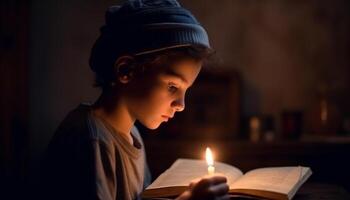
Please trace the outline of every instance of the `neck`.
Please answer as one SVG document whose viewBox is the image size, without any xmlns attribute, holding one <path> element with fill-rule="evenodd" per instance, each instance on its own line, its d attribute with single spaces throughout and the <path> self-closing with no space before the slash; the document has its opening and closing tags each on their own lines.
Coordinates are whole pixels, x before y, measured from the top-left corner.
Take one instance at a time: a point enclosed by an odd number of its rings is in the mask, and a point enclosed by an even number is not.
<svg viewBox="0 0 350 200">
<path fill-rule="evenodd" d="M 93 113 L 107 122 L 115 129 L 118 134 L 123 134 L 128 140 L 132 142 L 132 138 L 130 134 L 134 123 L 135 123 L 135 119 L 131 115 L 123 98 L 119 97 L 121 96 L 113 93 L 116 93 L 112 91 L 103 91 L 101 95 L 98 100 L 94 103 L 93 108 Z"/>
</svg>

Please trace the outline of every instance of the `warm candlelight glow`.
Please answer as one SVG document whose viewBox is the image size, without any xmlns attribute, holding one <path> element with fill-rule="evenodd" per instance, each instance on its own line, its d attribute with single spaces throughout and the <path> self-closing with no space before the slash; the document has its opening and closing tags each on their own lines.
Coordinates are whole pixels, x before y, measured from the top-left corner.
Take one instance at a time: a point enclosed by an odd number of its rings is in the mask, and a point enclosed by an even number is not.
<svg viewBox="0 0 350 200">
<path fill-rule="evenodd" d="M 206 150 L 206 159 L 208 166 L 208 174 L 210 175 L 214 174 L 215 171 L 214 162 L 213 156 L 211 151 L 209 147 L 207 147 Z"/>
<path fill-rule="evenodd" d="M 207 147 L 206 150 L 206 158 L 207 164 L 212 166 L 213 164 L 214 166 L 214 162 L 212 153 L 209 147 Z"/>
</svg>

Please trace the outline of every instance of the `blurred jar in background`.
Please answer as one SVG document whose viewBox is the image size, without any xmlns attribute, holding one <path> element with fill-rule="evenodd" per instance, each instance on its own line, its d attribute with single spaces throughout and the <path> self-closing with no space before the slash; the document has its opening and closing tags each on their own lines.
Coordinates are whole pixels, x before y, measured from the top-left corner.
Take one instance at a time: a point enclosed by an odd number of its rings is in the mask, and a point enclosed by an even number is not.
<svg viewBox="0 0 350 200">
<path fill-rule="evenodd" d="M 260 140 L 261 132 L 261 120 L 256 116 L 254 116 L 250 118 L 249 123 L 249 135 L 250 141 L 254 142 L 258 142 Z"/>
<path fill-rule="evenodd" d="M 308 111 L 307 110 L 306 120 L 305 118 L 306 128 L 307 132 L 314 134 L 323 135 L 336 135 L 341 126 L 341 115 L 339 110 L 335 103 L 332 102 L 329 98 L 325 97 L 321 97 L 315 104 L 311 105 Z"/>
<path fill-rule="evenodd" d="M 276 137 L 275 130 L 275 125 L 273 116 L 269 115 L 264 117 L 264 140 L 267 142 L 271 142 L 275 140 L 275 135 Z"/>
<path fill-rule="evenodd" d="M 281 115 L 281 129 L 282 135 L 281 135 L 283 139 L 297 139 L 300 137 L 303 130 L 303 113 L 300 111 L 283 111 Z"/>
<path fill-rule="evenodd" d="M 249 122 L 249 135 L 250 141 L 255 142 L 261 141 L 270 142 L 274 140 L 275 136 L 274 124 L 274 120 L 272 116 L 270 115 L 262 115 L 260 116 L 254 116 L 250 117 Z"/>
</svg>

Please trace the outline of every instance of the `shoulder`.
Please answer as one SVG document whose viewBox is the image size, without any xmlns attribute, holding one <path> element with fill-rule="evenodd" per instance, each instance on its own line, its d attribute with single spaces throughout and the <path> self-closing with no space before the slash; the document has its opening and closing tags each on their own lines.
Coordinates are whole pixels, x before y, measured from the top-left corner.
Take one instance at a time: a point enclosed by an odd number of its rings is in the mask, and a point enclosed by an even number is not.
<svg viewBox="0 0 350 200">
<path fill-rule="evenodd" d="M 90 118 L 91 106 L 87 104 L 80 104 L 74 109 L 69 112 L 60 124 L 56 130 L 50 142 L 50 146 L 56 146 L 65 148 L 69 146 L 73 147 L 80 144 L 88 144 L 97 139 L 95 136 L 97 131 L 93 128 L 94 124 Z"/>
<path fill-rule="evenodd" d="M 89 130 L 89 117 L 91 110 L 91 106 L 87 104 L 79 104 L 76 108 L 69 112 L 65 118 L 61 123 L 58 128 L 57 131 L 64 130 L 70 130 L 71 134 L 78 134 L 87 133 Z"/>
</svg>

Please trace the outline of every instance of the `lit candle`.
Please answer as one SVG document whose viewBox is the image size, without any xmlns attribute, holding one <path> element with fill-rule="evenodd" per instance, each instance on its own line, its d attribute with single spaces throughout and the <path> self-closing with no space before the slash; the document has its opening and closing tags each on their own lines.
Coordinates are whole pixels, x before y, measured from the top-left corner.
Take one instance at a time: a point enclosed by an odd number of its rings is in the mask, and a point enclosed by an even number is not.
<svg viewBox="0 0 350 200">
<path fill-rule="evenodd" d="M 206 150 L 206 159 L 208 166 L 208 173 L 209 175 L 213 175 L 215 172 L 214 161 L 212 153 L 210 149 L 210 148 L 207 147 Z"/>
</svg>

